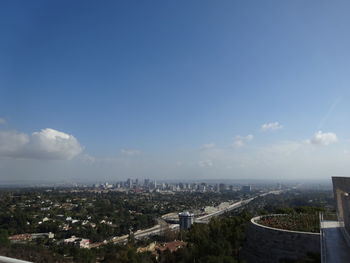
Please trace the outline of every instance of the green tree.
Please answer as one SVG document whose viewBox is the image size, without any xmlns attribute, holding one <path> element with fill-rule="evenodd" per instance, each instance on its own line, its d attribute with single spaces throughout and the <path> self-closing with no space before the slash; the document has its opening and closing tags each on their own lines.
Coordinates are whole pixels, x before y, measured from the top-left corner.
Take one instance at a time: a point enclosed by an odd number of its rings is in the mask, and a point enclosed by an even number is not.
<svg viewBox="0 0 350 263">
<path fill-rule="evenodd" d="M 3 229 L 0 229 L 0 246 L 4 246 L 6 247 L 10 245 L 9 234 L 8 236 L 8 231 Z"/>
</svg>

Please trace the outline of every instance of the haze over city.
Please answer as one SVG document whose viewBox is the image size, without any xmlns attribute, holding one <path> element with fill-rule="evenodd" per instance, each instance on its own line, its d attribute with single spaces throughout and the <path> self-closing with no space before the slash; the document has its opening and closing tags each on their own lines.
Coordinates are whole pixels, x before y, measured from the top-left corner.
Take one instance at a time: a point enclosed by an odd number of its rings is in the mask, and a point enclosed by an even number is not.
<svg viewBox="0 0 350 263">
<path fill-rule="evenodd" d="M 242 179 L 272 179 L 276 180 L 303 179 L 329 180 L 332 175 L 348 175 L 350 171 L 350 88 L 349 62 L 350 58 L 349 12 L 350 2 L 344 1 L 154 1 L 151 6 L 149 2 L 91 1 L 10 1 L 1 3 L 0 18 L 2 37 L 0 43 L 0 183 L 124 180 L 128 178 L 150 178 L 159 180 Z"/>
</svg>

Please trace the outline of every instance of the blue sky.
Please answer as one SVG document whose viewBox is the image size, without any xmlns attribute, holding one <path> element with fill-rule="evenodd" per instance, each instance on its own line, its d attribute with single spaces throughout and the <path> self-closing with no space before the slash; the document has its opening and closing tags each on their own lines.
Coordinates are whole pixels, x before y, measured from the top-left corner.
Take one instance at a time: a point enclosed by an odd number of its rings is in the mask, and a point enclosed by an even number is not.
<svg viewBox="0 0 350 263">
<path fill-rule="evenodd" d="M 200 1 L 11 1 L 1 3 L 0 14 L 1 37 L 0 46 L 0 116 L 1 120 L 0 149 L 0 167 L 4 178 L 33 179 L 47 178 L 47 173 L 58 173 L 54 178 L 77 179 L 116 179 L 128 177 L 184 178 L 302 178 L 306 175 L 317 178 L 327 178 L 335 174 L 347 175 L 350 169 L 345 165 L 349 161 L 350 117 L 349 89 L 350 77 L 350 36 L 348 32 L 350 24 L 350 3 L 342 1 Z M 271 124 L 269 131 L 262 131 L 262 124 Z M 314 164 L 322 164 L 317 170 Z M 290 169 L 300 165 L 297 171 Z M 72 135 L 67 137 L 57 132 Z M 272 154 L 277 149 L 277 157 Z"/>
</svg>

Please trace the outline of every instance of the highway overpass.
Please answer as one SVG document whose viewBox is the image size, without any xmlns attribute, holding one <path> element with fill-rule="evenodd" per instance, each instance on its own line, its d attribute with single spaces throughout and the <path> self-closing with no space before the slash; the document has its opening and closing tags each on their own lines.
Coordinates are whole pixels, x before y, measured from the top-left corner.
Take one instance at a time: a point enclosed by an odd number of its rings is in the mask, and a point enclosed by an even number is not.
<svg viewBox="0 0 350 263">
<path fill-rule="evenodd" d="M 196 218 L 195 221 L 197 223 L 208 223 L 211 218 L 214 217 L 221 215 L 225 213 L 241 207 L 248 204 L 249 203 L 255 199 L 259 197 L 265 196 L 269 194 L 279 194 L 283 191 L 279 190 L 277 191 L 270 191 L 266 193 L 260 194 L 254 197 L 236 202 L 227 207 L 209 214 Z M 139 230 L 133 233 L 135 239 L 142 239 L 152 235 L 157 235 L 159 234 L 167 228 L 171 230 L 175 230 L 179 229 L 179 225 L 177 224 L 169 224 L 166 226 L 162 226 L 159 224 L 156 225 L 150 228 L 142 230 Z M 128 239 L 129 235 L 122 235 L 124 236 L 116 237 L 113 238 L 109 241 L 116 243 L 126 243 Z"/>
</svg>

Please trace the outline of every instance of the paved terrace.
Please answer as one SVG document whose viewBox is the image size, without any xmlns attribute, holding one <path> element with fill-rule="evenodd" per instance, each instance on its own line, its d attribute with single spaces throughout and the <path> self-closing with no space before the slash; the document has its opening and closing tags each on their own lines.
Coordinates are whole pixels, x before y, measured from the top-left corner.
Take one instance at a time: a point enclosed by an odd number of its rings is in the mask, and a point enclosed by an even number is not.
<svg viewBox="0 0 350 263">
<path fill-rule="evenodd" d="M 321 229 L 323 237 L 322 238 L 322 263 L 341 263 L 350 262 L 350 248 L 347 243 L 344 237 L 340 223 L 337 221 L 321 221 Z"/>
</svg>

